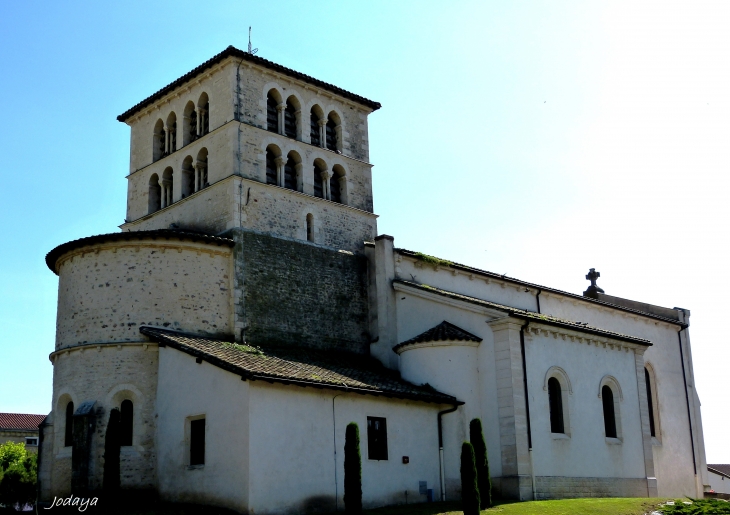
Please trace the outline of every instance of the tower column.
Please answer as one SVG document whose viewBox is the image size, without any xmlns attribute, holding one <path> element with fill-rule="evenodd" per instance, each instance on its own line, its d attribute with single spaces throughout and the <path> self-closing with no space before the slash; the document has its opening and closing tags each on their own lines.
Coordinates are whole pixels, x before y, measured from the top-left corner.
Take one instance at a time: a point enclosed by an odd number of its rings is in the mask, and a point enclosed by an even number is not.
<svg viewBox="0 0 730 515">
<path fill-rule="evenodd" d="M 285 171 L 285 167 L 286 159 L 281 156 L 275 158 L 275 162 L 277 166 L 277 180 L 279 186 L 284 187 L 285 183 L 285 176 L 284 178 Z"/>
<path fill-rule="evenodd" d="M 165 130 L 165 154 L 169 154 L 170 152 L 170 148 L 171 130 L 169 127 L 165 127 L 164 132 Z"/>
<path fill-rule="evenodd" d="M 203 109 L 198 107 L 196 115 L 197 116 L 196 125 L 196 135 L 201 137 L 202 133 L 202 113 Z"/>
<path fill-rule="evenodd" d="M 318 120 L 320 136 L 320 147 L 325 148 L 326 148 L 326 126 L 327 120 L 326 118 L 322 118 Z"/>
<path fill-rule="evenodd" d="M 331 173 L 328 169 L 321 172 L 323 184 L 323 195 L 326 200 L 331 200 L 330 191 L 330 181 Z"/>
<path fill-rule="evenodd" d="M 286 108 L 286 103 L 282 103 L 277 105 L 278 121 L 278 133 L 282 135 L 285 133 L 284 129 L 285 117 L 284 113 Z"/>
</svg>

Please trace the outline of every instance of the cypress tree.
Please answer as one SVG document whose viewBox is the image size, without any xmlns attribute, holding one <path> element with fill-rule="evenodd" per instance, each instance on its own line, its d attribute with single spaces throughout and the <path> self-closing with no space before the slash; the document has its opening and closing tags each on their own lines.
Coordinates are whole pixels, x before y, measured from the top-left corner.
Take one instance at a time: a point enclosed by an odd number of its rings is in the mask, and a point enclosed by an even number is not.
<svg viewBox="0 0 730 515">
<path fill-rule="evenodd" d="M 461 459 L 461 472 L 462 502 L 462 509 L 465 515 L 479 515 L 480 507 L 480 497 L 477 482 L 477 473 L 475 463 L 474 449 L 469 441 L 462 444 Z"/>
<path fill-rule="evenodd" d="M 120 488 L 120 411 L 115 408 L 111 410 L 105 436 L 104 462 L 103 479 L 103 490 L 108 494 L 114 495 Z"/>
<path fill-rule="evenodd" d="M 480 495 L 480 509 L 486 509 L 492 506 L 491 493 L 491 480 L 489 470 L 487 450 L 483 434 L 481 421 L 478 417 L 470 421 L 470 441 L 474 449 L 477 475 L 477 483 Z"/>
<path fill-rule="evenodd" d="M 346 427 L 344 454 L 344 493 L 345 513 L 353 515 L 359 515 L 362 511 L 362 487 L 361 483 L 362 477 L 360 446 L 359 429 L 357 423 L 351 422 Z"/>
</svg>

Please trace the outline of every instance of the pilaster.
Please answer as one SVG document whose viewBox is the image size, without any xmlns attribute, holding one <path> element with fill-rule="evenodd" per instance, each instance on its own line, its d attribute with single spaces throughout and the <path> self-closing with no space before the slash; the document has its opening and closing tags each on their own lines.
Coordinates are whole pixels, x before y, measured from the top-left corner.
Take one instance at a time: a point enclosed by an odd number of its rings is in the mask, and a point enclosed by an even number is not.
<svg viewBox="0 0 730 515">
<path fill-rule="evenodd" d="M 640 413 L 640 418 L 642 433 L 642 441 L 645 470 L 647 481 L 648 497 L 657 497 L 657 482 L 654 470 L 652 440 L 649 417 L 649 411 L 644 368 L 645 370 L 644 355 L 645 349 L 638 349 L 634 349 L 635 365 Z"/>
</svg>

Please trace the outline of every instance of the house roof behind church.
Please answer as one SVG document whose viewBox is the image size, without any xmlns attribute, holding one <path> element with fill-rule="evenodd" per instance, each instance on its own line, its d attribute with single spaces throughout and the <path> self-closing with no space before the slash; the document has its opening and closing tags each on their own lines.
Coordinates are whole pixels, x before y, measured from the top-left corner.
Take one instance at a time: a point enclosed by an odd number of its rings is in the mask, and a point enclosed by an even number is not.
<svg viewBox="0 0 730 515">
<path fill-rule="evenodd" d="M 481 342 L 483 339 L 446 321 L 443 322 L 411 339 L 405 341 L 393 347 L 394 351 L 406 346 L 418 343 L 434 342 L 441 341 L 466 341 Z"/>
<path fill-rule="evenodd" d="M 414 282 L 395 279 L 393 283 L 408 286 L 419 290 L 481 306 L 503 312 L 508 316 L 543 324 L 566 328 L 589 334 L 597 335 L 645 346 L 653 345 L 649 340 L 591 326 L 583 322 L 572 321 L 534 312 L 503 305 L 469 296 Z"/>
<path fill-rule="evenodd" d="M 303 348 L 259 348 L 196 335 L 186 334 L 151 326 L 142 326 L 139 331 L 161 345 L 166 345 L 206 361 L 210 364 L 241 376 L 244 380 L 261 380 L 286 384 L 341 390 L 350 392 L 444 404 L 463 404 L 454 397 L 437 391 L 427 385 L 419 386 L 403 380 L 397 372 L 389 370 L 369 356 L 332 351 Z"/>
<path fill-rule="evenodd" d="M 46 415 L 11 413 L 0 413 L 0 430 L 20 431 L 37 430 L 40 423 L 45 419 Z"/>
<path fill-rule="evenodd" d="M 264 67 L 295 79 L 304 81 L 370 108 L 374 111 L 380 108 L 381 104 L 333 85 L 275 63 L 229 45 L 226 49 L 140 102 L 117 117 L 117 121 L 124 122 L 133 115 L 160 99 L 173 90 L 196 77 L 229 57 L 243 60 Z"/>
<path fill-rule="evenodd" d="M 717 474 L 730 478 L 730 464 L 708 464 L 707 466 L 708 470 Z"/>
</svg>

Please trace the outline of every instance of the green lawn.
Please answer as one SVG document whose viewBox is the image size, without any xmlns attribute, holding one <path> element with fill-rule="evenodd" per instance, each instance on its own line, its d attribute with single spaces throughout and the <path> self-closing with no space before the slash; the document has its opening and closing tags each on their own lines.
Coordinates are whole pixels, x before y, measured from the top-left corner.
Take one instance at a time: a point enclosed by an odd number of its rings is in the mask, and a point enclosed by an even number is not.
<svg viewBox="0 0 730 515">
<path fill-rule="evenodd" d="M 655 510 L 657 506 L 663 500 L 644 498 L 590 498 L 588 499 L 573 499 L 549 501 L 515 502 L 505 503 L 481 512 L 484 515 L 498 514 L 511 515 L 530 515 L 534 514 L 547 515 L 643 515 Z M 389 507 L 366 511 L 364 515 L 420 515 L 461 514 L 461 502 L 448 502 L 446 503 L 429 503 Z"/>
</svg>

